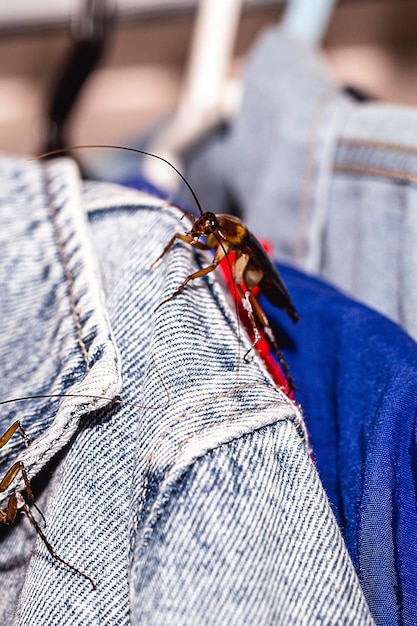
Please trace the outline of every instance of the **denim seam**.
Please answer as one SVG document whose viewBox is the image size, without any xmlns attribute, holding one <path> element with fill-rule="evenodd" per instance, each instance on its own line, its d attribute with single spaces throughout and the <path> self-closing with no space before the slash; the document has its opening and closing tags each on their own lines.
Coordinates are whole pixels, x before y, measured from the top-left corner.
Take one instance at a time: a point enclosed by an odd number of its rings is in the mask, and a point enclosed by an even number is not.
<svg viewBox="0 0 417 626">
<path fill-rule="evenodd" d="M 346 174 L 359 174 L 398 180 L 417 184 L 417 175 L 407 170 L 392 170 L 388 168 L 384 168 L 371 166 L 335 163 L 334 168 L 333 167 L 335 173 Z"/>
<path fill-rule="evenodd" d="M 338 143 L 341 146 L 357 148 L 368 148 L 380 150 L 387 152 L 402 152 L 413 155 L 417 155 L 417 149 L 410 146 L 405 145 L 379 141 L 375 140 L 341 138 Z"/>
<path fill-rule="evenodd" d="M 238 411 L 232 414 L 224 421 L 219 421 L 201 429 L 195 432 L 191 435 L 183 439 L 174 452 L 171 463 L 171 467 L 164 472 L 163 477 L 151 509 L 158 500 L 166 485 L 175 465 L 175 462 L 186 445 L 195 439 L 199 439 L 205 432 L 210 432 L 216 428 L 225 427 L 235 419 L 244 415 L 253 414 L 278 405 L 290 405 L 290 401 L 284 396 L 281 401 L 268 402 L 264 404 L 246 411 Z M 132 529 L 133 532 L 131 542 L 130 542 L 133 560 L 142 546 L 134 547 L 138 542 L 137 532 L 139 524 L 139 517 L 145 506 L 145 501 L 148 491 L 150 468 L 159 447 L 166 437 L 176 424 L 193 412 L 208 405 L 214 398 L 212 398 L 195 406 L 187 412 L 178 416 L 166 427 L 160 435 L 146 461 L 142 492 L 138 504 L 138 508 L 135 515 L 135 520 Z M 278 422 L 292 422 L 297 434 L 302 441 L 306 440 L 305 434 L 301 426 L 302 422 L 297 414 L 295 405 L 291 405 L 293 409 L 293 415 L 286 415 L 276 420 Z M 243 385 L 244 388 L 259 386 L 263 386 L 279 389 L 262 381 L 256 381 Z M 239 386 L 238 388 L 218 395 L 216 399 L 224 397 L 239 390 Z M 211 449 L 227 444 L 229 441 L 221 441 Z M 206 450 L 202 454 L 198 454 L 194 460 L 205 456 Z"/>
<path fill-rule="evenodd" d="M 50 183 L 46 167 L 44 165 L 42 169 L 45 185 L 45 194 L 47 199 L 49 210 L 51 216 L 56 240 L 68 287 L 68 294 L 71 310 L 71 314 L 75 324 L 77 335 L 77 339 L 83 355 L 86 366 L 86 372 L 90 371 L 90 367 L 88 361 L 88 352 L 82 336 L 82 327 L 74 293 L 74 278 L 69 266 L 68 258 L 65 250 L 59 226 L 57 222 L 57 210 L 55 206 L 50 188 Z"/>
<path fill-rule="evenodd" d="M 314 183 L 314 168 L 316 160 L 316 145 L 321 127 L 321 120 L 326 108 L 340 93 L 332 91 L 326 93 L 319 101 L 314 111 L 308 130 L 306 143 L 304 169 L 301 184 L 300 198 L 297 210 L 297 220 L 294 237 L 294 259 L 301 263 L 306 253 L 306 248 L 308 244 L 308 210 L 311 203 L 315 186 Z"/>
<path fill-rule="evenodd" d="M 66 159 L 43 167 L 38 165 L 43 186 L 45 209 L 52 223 L 53 231 L 52 239 L 59 249 L 61 260 L 64 264 L 65 276 L 72 295 L 72 316 L 77 327 L 78 338 L 72 333 L 72 343 L 86 349 L 82 351 L 83 359 L 86 363 L 86 370 L 81 378 L 72 386 L 67 395 L 63 394 L 61 403 L 48 427 L 26 448 L 16 458 L 23 463 L 30 479 L 58 452 L 68 444 L 75 433 L 83 416 L 109 404 L 121 389 L 120 357 L 112 333 L 98 276 L 94 252 L 89 240 L 87 220 L 80 218 L 82 211 L 75 189 L 79 182 L 74 165 Z M 87 347 L 81 336 L 82 322 L 79 313 L 82 303 L 76 304 L 76 286 L 78 282 L 81 296 L 85 300 L 86 294 L 92 304 L 92 315 L 87 316 L 84 327 L 94 332 L 94 344 L 104 347 L 102 355 L 89 368 Z M 75 255 L 73 260 L 67 255 L 63 226 L 68 230 L 69 235 L 77 233 L 77 243 Z M 1 500 L 8 498 L 15 490 L 24 488 L 22 477 L 18 476 L 11 487 L 1 495 Z M 64 202 L 62 214 L 57 212 L 53 198 L 56 193 L 63 194 Z M 82 271 L 78 277 L 70 269 L 75 263 L 81 263 Z M 55 191 L 52 185 L 56 182 L 61 184 Z M 89 400 L 80 402 L 76 394 Z M 73 246 L 71 236 L 68 240 L 68 245 Z M 49 176 L 44 172 L 47 167 Z"/>
<path fill-rule="evenodd" d="M 311 198 L 310 219 L 307 225 L 306 242 L 306 248 L 304 258 L 304 267 L 308 273 L 321 273 L 323 262 L 323 241 L 326 235 L 329 218 L 329 209 L 330 195 L 333 166 L 337 149 L 337 141 L 339 130 L 350 110 L 350 105 L 340 101 L 337 94 L 331 93 L 329 97 L 323 99 L 324 109 L 320 118 L 320 126 L 317 130 L 315 153 L 312 157 L 315 161 L 311 168 Z M 313 185 L 313 176 L 316 181 Z"/>
<path fill-rule="evenodd" d="M 131 207 L 135 209 L 144 207 L 151 208 L 159 208 L 165 206 L 174 206 L 167 200 L 158 198 L 146 192 L 126 187 L 113 183 L 102 182 L 100 185 L 100 194 L 96 195 L 94 184 L 84 183 L 82 194 L 85 210 L 87 214 L 100 213 L 110 209 Z"/>
<path fill-rule="evenodd" d="M 303 550 L 303 559 L 299 558 L 294 550 L 284 552 L 289 566 L 283 574 L 284 586 L 290 587 L 293 582 L 291 578 L 291 566 L 297 570 L 298 581 L 302 580 L 303 575 L 300 562 L 317 567 L 317 572 L 324 572 L 327 577 L 322 590 L 324 594 L 317 599 L 316 586 L 311 575 L 304 588 L 312 603 L 308 605 L 310 615 L 315 615 L 317 623 L 322 623 L 326 616 L 330 619 L 331 623 L 353 623 L 354 617 L 358 616 L 362 623 L 370 624 L 374 623 L 368 612 L 363 595 L 337 525 L 330 511 L 329 505 L 317 473 L 311 461 L 294 441 L 292 433 L 285 423 L 284 430 L 279 437 L 281 447 L 291 459 L 297 472 L 301 474 L 302 479 L 297 486 L 297 499 L 286 494 L 288 506 L 282 519 L 281 530 L 286 536 L 289 542 L 297 542 L 297 535 L 302 535 L 305 526 L 307 534 L 307 544 L 309 535 L 308 526 L 315 522 L 315 532 L 318 524 L 325 534 L 318 534 L 328 550 L 337 551 L 337 555 L 332 561 L 332 569 L 319 541 L 310 543 L 311 550 L 308 554 Z M 136 594 L 149 591 L 149 582 L 145 590 L 142 586 L 142 580 L 147 564 L 147 554 L 145 550 L 151 540 L 151 535 L 158 520 L 154 518 L 154 524 L 144 541 L 142 554 L 138 554 L 132 570 L 133 574 L 130 586 L 131 610 L 135 605 Z M 162 515 L 165 521 L 172 511 L 170 504 L 172 495 L 178 487 L 178 481 L 182 479 L 190 468 L 186 468 L 185 472 L 168 485 L 163 485 L 168 488 L 164 498 L 159 488 L 156 498 L 160 504 L 159 519 Z M 244 516 L 241 520 L 241 532 L 250 543 L 248 532 L 248 518 Z M 281 623 L 282 619 L 288 619 L 292 613 L 277 611 L 273 623 Z M 294 486 L 291 474 L 286 474 L 282 489 Z M 333 589 L 332 581 L 336 583 L 339 591 L 345 596 L 343 602 L 337 603 L 337 593 Z M 165 605 L 166 614 L 175 621 L 176 614 Z M 303 503 L 303 488 L 309 495 L 309 506 Z M 211 502 L 217 511 L 221 511 L 218 499 Z M 298 623 L 305 623 L 302 619 L 304 612 L 294 619 Z M 228 562 L 225 560 L 223 571 L 227 573 Z M 236 623 L 246 623 L 243 615 L 243 621 L 239 618 Z M 278 575 L 282 572 L 281 568 L 273 572 Z M 168 541 L 166 533 L 162 541 Z M 297 583 L 291 588 L 298 590 Z M 290 517 L 287 513 L 291 506 Z M 280 484 L 280 498 L 282 493 Z M 219 623 L 225 622 L 218 619 Z"/>
<path fill-rule="evenodd" d="M 153 531 L 153 525 L 150 528 L 146 521 L 152 517 L 152 513 L 160 502 L 164 492 L 170 484 L 171 474 L 174 478 L 172 485 L 192 466 L 189 464 L 176 476 L 176 471 L 171 468 L 166 470 L 163 475 L 163 478 L 159 486 L 153 502 L 150 507 L 143 525 L 144 526 L 140 542 L 137 533 L 139 522 L 139 515 L 144 509 L 147 486 L 145 487 L 139 503 L 140 507 L 136 513 L 130 545 L 132 551 L 131 562 L 135 561 L 138 557 L 141 550 L 145 550 L 148 542 L 147 535 Z M 259 427 L 264 428 L 277 423 L 292 423 L 295 428 L 297 435 L 299 435 L 297 423 L 297 420 L 291 420 L 288 415 L 284 417 L 268 424 Z M 276 402 L 271 402 L 247 412 L 253 413 L 271 406 L 276 406 Z M 176 450 L 174 460 L 175 460 L 188 439 L 185 439 Z M 210 431 L 210 428 L 205 428 L 200 431 L 189 438 L 189 441 L 206 431 Z M 211 451 L 221 446 L 229 444 L 231 440 L 221 442 L 216 446 L 209 449 Z M 239 412 L 230 416 L 227 421 L 230 423 L 237 416 L 243 415 L 244 413 Z M 200 454 L 193 459 L 193 464 L 207 455 L 207 454 Z M 225 424 L 225 422 L 218 422 L 210 426 L 218 427 Z M 240 436 L 247 436 L 249 432 L 245 432 Z M 235 436 L 232 440 L 236 439 Z"/>
</svg>

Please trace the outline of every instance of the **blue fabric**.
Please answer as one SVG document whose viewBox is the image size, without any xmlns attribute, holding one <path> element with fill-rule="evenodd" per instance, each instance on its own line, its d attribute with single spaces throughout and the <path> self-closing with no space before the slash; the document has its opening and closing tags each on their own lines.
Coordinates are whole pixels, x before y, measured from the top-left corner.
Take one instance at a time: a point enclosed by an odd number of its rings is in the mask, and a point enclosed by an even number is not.
<svg viewBox="0 0 417 626">
<path fill-rule="evenodd" d="M 149 193 L 159 198 L 167 199 L 167 194 L 163 192 L 160 188 L 158 188 L 151 182 L 141 175 L 139 171 L 127 176 L 122 177 L 119 181 L 121 185 L 127 186 L 137 190 Z"/>
<path fill-rule="evenodd" d="M 310 434 L 315 462 L 341 528 L 373 616 L 378 625 L 417 625 L 417 525 L 416 486 L 417 468 L 416 435 L 417 379 L 417 344 L 395 324 L 364 306 L 351 300 L 326 284 L 292 269 L 279 267 L 301 318 L 297 326 L 292 325 L 281 312 L 271 306 L 263 299 L 262 303 L 271 323 L 279 324 L 283 332 L 281 343 L 285 348 L 285 356 L 297 386 L 296 399 L 302 405 Z"/>
</svg>

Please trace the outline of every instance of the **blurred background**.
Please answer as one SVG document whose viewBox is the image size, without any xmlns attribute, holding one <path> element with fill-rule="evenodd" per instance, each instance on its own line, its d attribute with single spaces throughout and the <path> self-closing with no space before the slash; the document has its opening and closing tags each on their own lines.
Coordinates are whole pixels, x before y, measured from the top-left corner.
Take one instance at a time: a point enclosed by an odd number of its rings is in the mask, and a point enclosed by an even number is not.
<svg viewBox="0 0 417 626">
<path fill-rule="evenodd" d="M 191 70 L 192 55 L 211 58 L 217 50 L 216 32 L 229 41 L 220 45 L 225 65 L 221 70 L 222 110 L 226 117 L 238 103 L 240 79 L 246 55 L 264 27 L 280 22 L 287 5 L 283 0 L 220 0 L 206 0 L 205 5 L 229 7 L 233 14 L 226 35 L 221 33 L 223 22 L 222 17 L 200 52 L 194 49 L 197 19 L 204 3 L 193 0 L 34 0 L 15 0 L 0 3 L 0 150 L 14 153 L 35 153 L 63 142 L 74 144 L 95 143 L 131 143 L 132 137 L 140 137 L 179 107 L 180 100 L 197 72 L 204 91 L 205 75 L 204 60 Z M 397 0 L 339 0 L 330 12 L 318 45 L 337 81 L 354 86 L 380 99 L 417 106 L 417 2 Z M 65 126 L 64 136 L 56 137 L 63 130 L 52 127 L 57 123 Z M 311 7 L 320 0 L 309 0 Z"/>
</svg>

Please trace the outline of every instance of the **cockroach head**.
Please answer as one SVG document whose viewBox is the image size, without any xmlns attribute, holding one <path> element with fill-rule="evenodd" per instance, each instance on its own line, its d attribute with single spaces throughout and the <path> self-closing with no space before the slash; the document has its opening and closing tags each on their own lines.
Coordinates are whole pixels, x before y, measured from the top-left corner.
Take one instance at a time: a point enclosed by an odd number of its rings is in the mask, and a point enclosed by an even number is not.
<svg viewBox="0 0 417 626">
<path fill-rule="evenodd" d="M 205 212 L 200 217 L 196 219 L 190 232 L 188 233 L 192 236 L 198 237 L 203 236 L 208 236 L 218 230 L 218 220 L 215 214 L 210 212 Z"/>
</svg>

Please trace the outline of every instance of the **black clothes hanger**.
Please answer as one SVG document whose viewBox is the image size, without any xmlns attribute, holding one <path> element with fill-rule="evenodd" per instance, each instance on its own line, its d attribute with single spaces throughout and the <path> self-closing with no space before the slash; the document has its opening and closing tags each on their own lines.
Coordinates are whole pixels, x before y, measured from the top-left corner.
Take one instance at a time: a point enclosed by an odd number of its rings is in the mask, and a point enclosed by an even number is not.
<svg viewBox="0 0 417 626">
<path fill-rule="evenodd" d="M 110 28 L 113 21 L 114 11 L 106 0 L 83 0 L 79 13 L 71 30 L 71 34 L 74 40 L 74 44 L 53 89 L 43 126 L 42 139 L 40 149 L 41 153 L 64 148 L 70 143 L 68 139 L 68 126 L 71 114 L 77 99 L 88 77 L 98 65 L 107 45 Z"/>
</svg>

